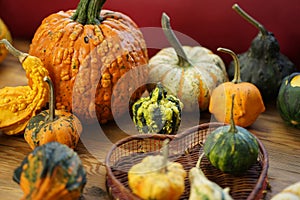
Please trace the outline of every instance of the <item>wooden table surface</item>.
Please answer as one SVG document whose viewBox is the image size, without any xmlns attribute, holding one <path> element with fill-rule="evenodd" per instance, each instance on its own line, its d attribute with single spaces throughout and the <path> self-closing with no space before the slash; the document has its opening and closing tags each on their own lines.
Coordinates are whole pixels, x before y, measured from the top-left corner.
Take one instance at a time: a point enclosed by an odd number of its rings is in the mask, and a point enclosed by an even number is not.
<svg viewBox="0 0 300 200">
<path fill-rule="evenodd" d="M 266 110 L 248 130 L 257 136 L 263 143 L 268 152 L 269 158 L 269 164 L 268 177 L 271 188 L 266 195 L 266 200 L 270 198 L 287 186 L 300 180 L 300 130 L 288 126 L 283 122 L 278 113 L 274 104 L 271 103 L 266 105 Z M 87 200 L 98 199 L 107 199 L 107 195 L 105 191 L 105 172 L 104 159 L 112 144 L 120 139 L 132 134 L 137 133 L 130 121 L 123 120 L 117 123 L 113 122 L 103 125 L 88 126 L 84 128 L 83 136 L 76 150 L 82 161 L 87 172 L 87 181 L 82 198 Z M 16 136 L 8 136 L 0 132 L 0 196 L 2 200 L 11 200 L 20 199 L 23 193 L 19 186 L 12 179 L 14 169 L 17 168 L 25 157 L 31 150 L 22 135 Z M 27 81 L 25 73 L 17 59 L 9 55 L 4 62 L 0 64 L 0 87 L 9 86 L 25 85 Z M 24 52 L 28 52 L 29 46 L 29 42 L 16 40 L 14 46 Z M 202 113 L 200 123 L 211 121 L 209 113 Z M 193 120 L 183 120 L 182 130 L 194 124 Z"/>
</svg>

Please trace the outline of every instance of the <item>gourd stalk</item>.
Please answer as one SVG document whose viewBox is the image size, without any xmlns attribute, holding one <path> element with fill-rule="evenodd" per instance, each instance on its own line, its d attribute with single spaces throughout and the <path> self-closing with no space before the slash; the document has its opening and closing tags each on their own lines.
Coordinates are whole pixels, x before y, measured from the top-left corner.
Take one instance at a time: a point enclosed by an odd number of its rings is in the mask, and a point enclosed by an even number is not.
<svg viewBox="0 0 300 200">
<path fill-rule="evenodd" d="M 161 171 L 162 173 L 166 173 L 167 171 L 167 165 L 169 153 L 169 144 L 170 140 L 169 139 L 165 139 L 163 142 L 162 152 L 163 156 L 162 168 Z"/>
<path fill-rule="evenodd" d="M 243 81 L 241 80 L 240 75 L 240 65 L 237 55 L 232 51 L 228 49 L 224 48 L 218 48 L 217 51 L 218 51 L 230 54 L 232 57 L 234 61 L 234 66 L 235 68 L 234 73 L 234 77 L 232 81 L 231 82 L 235 83 L 239 83 Z"/>
<path fill-rule="evenodd" d="M 49 95 L 49 118 L 47 120 L 52 122 L 53 120 L 54 122 L 55 114 L 55 103 L 54 88 L 53 84 L 51 80 L 48 76 L 45 76 L 43 80 L 48 83 L 49 87 L 50 94 Z"/>
<path fill-rule="evenodd" d="M 253 25 L 260 30 L 261 34 L 264 36 L 268 35 L 268 32 L 262 24 L 257 21 L 248 14 L 241 8 L 240 8 L 238 4 L 234 4 L 232 7 L 236 12 L 249 22 Z"/>
<path fill-rule="evenodd" d="M 170 24 L 170 20 L 169 16 L 165 13 L 163 13 L 162 16 L 161 22 L 164 33 L 168 40 L 168 41 L 174 49 L 176 52 L 178 59 L 178 65 L 181 66 L 185 67 L 186 66 L 192 66 L 192 65 L 188 59 L 186 54 L 183 49 L 181 44 L 175 34 L 171 28 Z"/>
<path fill-rule="evenodd" d="M 80 0 L 80 1 L 74 14 L 71 18 L 73 20 L 79 22 L 79 23 L 84 25 L 89 24 L 94 24 L 92 25 L 100 24 L 100 23 L 102 20 L 100 16 L 100 13 L 103 6 L 106 1 L 107 0 Z"/>
<path fill-rule="evenodd" d="M 230 113 L 231 113 L 230 116 L 230 128 L 228 132 L 231 133 L 236 133 L 238 132 L 236 128 L 233 116 L 234 115 L 233 112 L 234 108 L 234 104 L 235 94 L 233 94 L 232 97 L 232 101 Z"/>
<path fill-rule="evenodd" d="M 2 39 L 1 41 L 0 39 L 0 44 L 4 44 L 7 50 L 14 56 L 18 58 L 21 63 L 23 63 L 23 62 L 26 58 L 29 55 L 26 53 L 24 53 L 18 50 L 12 46 L 10 42 L 6 39 Z"/>
</svg>

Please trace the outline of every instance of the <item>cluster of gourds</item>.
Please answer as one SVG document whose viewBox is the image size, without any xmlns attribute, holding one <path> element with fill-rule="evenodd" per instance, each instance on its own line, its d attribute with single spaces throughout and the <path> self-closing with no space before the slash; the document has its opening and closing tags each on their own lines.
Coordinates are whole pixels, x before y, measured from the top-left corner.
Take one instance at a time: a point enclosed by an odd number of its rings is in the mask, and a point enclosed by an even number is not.
<svg viewBox="0 0 300 200">
<path fill-rule="evenodd" d="M 216 200 L 233 200 L 229 194 L 229 188 L 223 189 L 215 183 L 207 179 L 200 167 L 202 156 L 200 156 L 196 166 L 190 169 L 188 174 L 181 163 L 168 160 L 169 147 L 169 139 L 163 140 L 162 151 L 162 155 L 153 155 L 147 156 L 140 162 L 131 167 L 128 172 L 128 180 L 129 186 L 133 193 L 140 197 L 142 199 L 148 199 L 163 200 L 168 199 L 173 200 L 177 200 L 181 197 L 185 190 L 185 179 L 187 175 L 191 184 L 189 200 L 209 199 Z"/>
<path fill-rule="evenodd" d="M 283 119 L 295 127 L 300 128 L 299 105 L 297 101 L 300 95 L 300 73 L 295 73 L 295 67 L 289 59 L 280 53 L 280 49 L 276 38 L 236 4 L 232 7 L 243 17 L 258 28 L 260 32 L 253 41 L 249 50 L 243 54 L 237 55 L 229 49 L 222 48 L 218 50 L 231 54 L 234 61 L 230 66 L 227 74 L 225 65 L 221 58 L 210 50 L 202 46 L 182 46 L 171 29 L 169 17 L 163 12 L 162 19 L 162 28 L 172 47 L 163 49 L 149 60 L 145 41 L 137 25 L 125 14 L 102 9 L 106 0 L 81 0 L 76 10 L 54 13 L 44 19 L 34 35 L 28 54 L 13 49 L 11 35 L 0 18 L 0 63 L 5 57 L 8 50 L 20 60 L 28 78 L 28 86 L 8 87 L 0 89 L 0 131 L 10 135 L 24 133 L 25 139 L 33 150 L 15 172 L 15 179 L 21 186 L 24 191 L 24 199 L 44 196 L 46 192 L 34 189 L 62 185 L 59 190 L 50 191 L 48 200 L 61 194 L 61 198 L 78 198 L 85 183 L 85 175 L 79 159 L 72 149 L 75 149 L 82 131 L 82 122 L 87 123 L 94 122 L 105 123 L 123 115 L 129 109 L 132 113 L 133 121 L 139 131 L 145 133 L 175 134 L 180 126 L 182 112 L 204 111 L 209 110 L 216 120 L 230 124 L 212 132 L 205 142 L 204 151 L 211 164 L 225 172 L 232 173 L 243 173 L 257 160 L 258 146 L 255 137 L 244 128 L 255 122 L 260 113 L 265 111 L 264 101 L 277 99 L 277 105 Z M 184 189 L 183 180 L 187 174 L 178 163 L 170 163 L 167 170 L 163 167 L 146 177 L 142 174 L 135 174 L 135 170 L 147 170 L 163 166 L 168 162 L 163 155 L 151 158 L 147 158 L 129 171 L 129 184 L 133 191 L 144 198 L 167 199 L 163 194 L 178 200 Z M 206 184 L 216 189 L 217 187 L 209 182 L 198 167 L 190 171 L 191 189 L 191 199 L 195 199 L 198 184 Z M 168 189 L 164 192 L 155 185 L 153 191 L 140 185 L 153 183 L 153 177 Z M 220 149 L 220 140 L 226 141 L 225 148 Z M 55 179 L 56 174 L 66 174 L 62 179 Z M 150 93 L 149 97 L 142 97 L 147 88 Z M 176 177 L 177 185 L 172 184 L 169 179 Z M 227 191 L 217 190 L 228 196 Z M 230 152 L 234 145 L 235 153 Z M 160 195 L 151 193 L 156 190 Z M 220 150 L 227 152 L 221 155 Z M 234 79 L 229 83 L 229 77 Z M 48 102 L 49 109 L 45 110 Z"/>
</svg>

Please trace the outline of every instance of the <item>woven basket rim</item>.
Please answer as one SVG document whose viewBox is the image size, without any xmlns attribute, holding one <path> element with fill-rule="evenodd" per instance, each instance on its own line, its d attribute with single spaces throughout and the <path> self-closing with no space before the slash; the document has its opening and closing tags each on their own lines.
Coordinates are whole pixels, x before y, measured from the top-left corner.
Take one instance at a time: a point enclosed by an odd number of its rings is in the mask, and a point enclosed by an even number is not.
<svg viewBox="0 0 300 200">
<path fill-rule="evenodd" d="M 169 138 L 170 140 L 183 138 L 187 135 L 193 132 L 200 130 L 206 129 L 210 127 L 218 127 L 226 125 L 226 124 L 218 122 L 211 122 L 207 123 L 203 123 L 198 125 L 196 125 L 187 129 L 182 132 L 175 135 L 152 134 L 142 134 L 132 135 L 119 140 L 113 145 L 107 154 L 105 160 L 105 164 L 107 172 L 106 176 L 110 176 L 117 184 L 122 186 L 124 187 L 120 181 L 114 176 L 110 166 L 109 167 L 110 159 L 110 158 L 115 149 L 129 141 L 136 139 L 141 140 L 148 138 L 159 139 L 165 139 Z M 267 180 L 267 176 L 269 165 L 269 160 L 267 151 L 264 146 L 263 144 L 258 137 L 253 134 L 252 134 L 256 139 L 259 145 L 260 151 L 262 152 L 263 156 L 262 164 L 262 169 L 256 184 L 252 191 L 249 195 L 247 199 L 249 200 L 256 199 L 257 195 L 261 195 L 262 196 L 264 194 L 259 194 L 266 188 Z"/>
</svg>

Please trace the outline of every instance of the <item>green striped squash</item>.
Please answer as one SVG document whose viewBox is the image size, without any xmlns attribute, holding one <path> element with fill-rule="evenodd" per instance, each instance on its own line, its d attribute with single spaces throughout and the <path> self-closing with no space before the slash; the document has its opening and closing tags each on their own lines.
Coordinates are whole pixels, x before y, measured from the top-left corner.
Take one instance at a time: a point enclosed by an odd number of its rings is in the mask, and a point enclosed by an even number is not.
<svg viewBox="0 0 300 200">
<path fill-rule="evenodd" d="M 295 72 L 290 75 L 285 77 L 282 82 L 281 87 L 280 87 L 277 99 L 277 108 L 279 112 L 282 119 L 288 124 L 294 127 L 299 128 L 300 128 L 300 72 Z"/>
<path fill-rule="evenodd" d="M 183 104 L 178 98 L 172 95 L 168 95 L 165 89 L 160 82 L 158 83 L 155 88 L 148 97 L 141 97 L 138 101 L 134 103 L 132 107 L 133 121 L 136 127 L 140 133 L 148 133 L 171 134 L 175 134 L 180 126 L 181 120 L 181 115 Z"/>
<path fill-rule="evenodd" d="M 233 105 L 232 103 L 231 114 L 231 124 L 220 127 L 211 132 L 207 137 L 204 144 L 204 153 L 212 165 L 217 168 L 226 173 L 235 174 L 240 174 L 248 170 L 257 160 L 259 150 L 259 146 L 255 136 L 251 134 L 248 130 L 242 127 L 234 125 L 233 114 Z"/>
</svg>

